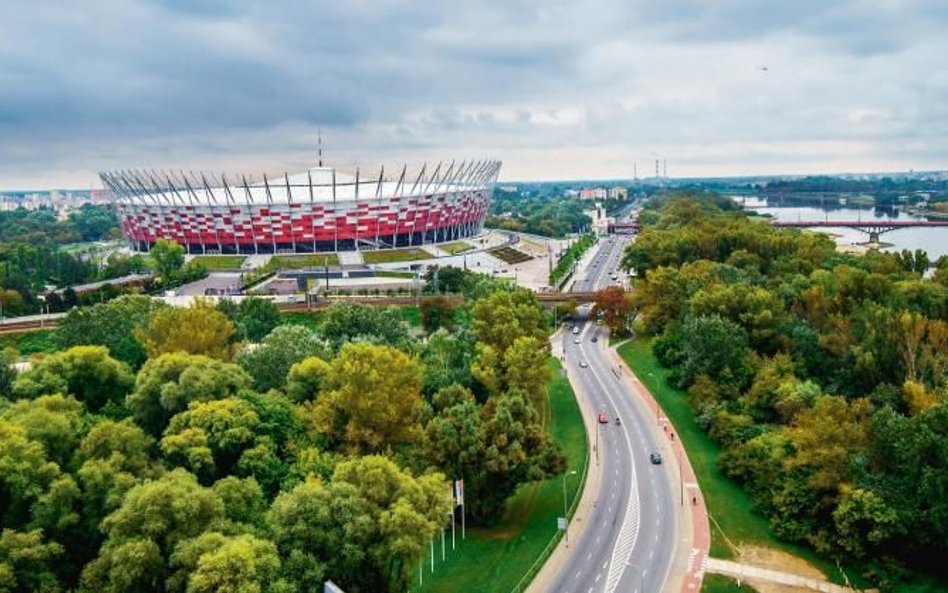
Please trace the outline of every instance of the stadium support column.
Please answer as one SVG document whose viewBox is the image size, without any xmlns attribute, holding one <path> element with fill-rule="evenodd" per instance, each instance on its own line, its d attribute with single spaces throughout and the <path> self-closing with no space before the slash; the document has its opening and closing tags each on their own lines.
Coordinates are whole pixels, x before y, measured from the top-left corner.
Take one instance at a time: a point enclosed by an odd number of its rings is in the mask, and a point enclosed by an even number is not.
<svg viewBox="0 0 948 593">
<path fill-rule="evenodd" d="M 231 210 L 236 207 L 236 201 L 225 178 L 224 174 L 221 174 L 222 187 L 224 188 L 227 206 L 227 212 L 225 216 L 231 220 L 230 227 L 234 242 L 235 253 L 240 254 L 240 245 L 237 233 L 237 224 L 235 220 L 235 217 Z"/>
<path fill-rule="evenodd" d="M 336 172 L 334 168 L 332 171 L 332 193 L 333 207 L 332 211 L 334 235 L 334 252 L 338 252 L 338 220 L 336 206 L 337 195 Z"/>
<path fill-rule="evenodd" d="M 287 194 L 287 213 L 289 216 L 291 242 L 293 247 L 293 252 L 297 253 L 296 239 L 293 227 L 293 215 L 291 186 L 288 179 L 288 175 L 285 171 L 284 175 Z"/>
<path fill-rule="evenodd" d="M 272 251 L 273 255 L 277 253 L 277 246 L 274 232 L 273 217 L 273 201 L 270 188 L 266 174 L 264 174 L 263 177 L 267 203 L 267 208 L 270 233 L 271 239 Z"/>
<path fill-rule="evenodd" d="M 256 231 L 254 227 L 254 220 L 252 196 L 246 178 L 243 174 L 241 177 L 245 194 L 245 198 L 247 209 L 245 216 L 249 217 L 249 219 L 251 230 L 251 238 L 253 242 L 254 250 L 255 255 L 259 254 Z"/>
<path fill-rule="evenodd" d="M 376 230 L 374 242 L 375 249 L 378 249 L 380 244 L 381 208 L 382 210 L 381 200 L 384 175 L 384 166 L 381 166 L 376 189 L 376 209 L 375 213 L 376 225 Z"/>
<path fill-rule="evenodd" d="M 307 170 L 307 174 L 309 198 L 310 202 L 309 214 L 311 223 L 312 247 L 313 254 L 317 251 L 316 236 L 315 210 L 314 203 L 314 193 L 313 189 L 311 171 Z M 323 226 L 325 226 L 325 210 L 323 210 Z"/>
<path fill-rule="evenodd" d="M 356 170 L 355 189 L 354 193 L 355 197 L 354 203 L 355 207 L 355 231 L 354 246 L 356 251 L 360 251 L 359 246 L 359 181 L 360 171 L 358 166 Z"/>
</svg>

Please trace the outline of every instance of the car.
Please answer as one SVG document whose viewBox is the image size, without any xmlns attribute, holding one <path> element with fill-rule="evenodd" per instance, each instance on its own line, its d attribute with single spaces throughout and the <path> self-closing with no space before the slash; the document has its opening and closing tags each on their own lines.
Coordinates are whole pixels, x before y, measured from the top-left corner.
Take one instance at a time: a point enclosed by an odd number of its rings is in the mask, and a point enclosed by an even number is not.
<svg viewBox="0 0 948 593">
<path fill-rule="evenodd" d="M 621 421 L 619 417 L 617 416 L 615 419 L 615 424 L 617 425 L 621 425 Z"/>
<path fill-rule="evenodd" d="M 597 342 L 598 340 L 598 336 L 596 335 L 594 335 L 591 339 L 592 342 Z"/>
<path fill-rule="evenodd" d="M 578 337 L 577 336 L 574 340 L 574 344 L 579 344 L 581 343 L 581 339 Z"/>
<path fill-rule="evenodd" d="M 603 413 L 599 413 L 598 418 L 599 423 L 602 424 L 607 424 L 609 420 L 607 414 Z"/>
<path fill-rule="evenodd" d="M 652 464 L 661 464 L 662 462 L 662 457 L 660 453 L 656 452 L 652 452 L 650 455 L 650 460 Z"/>
<path fill-rule="evenodd" d="M 582 368 L 586 368 L 588 367 L 588 363 L 586 361 L 582 360 L 581 362 L 580 360 L 580 367 Z"/>
<path fill-rule="evenodd" d="M 572 333 L 575 335 L 580 333 L 580 331 L 579 327 L 574 326 L 572 330 Z"/>
</svg>

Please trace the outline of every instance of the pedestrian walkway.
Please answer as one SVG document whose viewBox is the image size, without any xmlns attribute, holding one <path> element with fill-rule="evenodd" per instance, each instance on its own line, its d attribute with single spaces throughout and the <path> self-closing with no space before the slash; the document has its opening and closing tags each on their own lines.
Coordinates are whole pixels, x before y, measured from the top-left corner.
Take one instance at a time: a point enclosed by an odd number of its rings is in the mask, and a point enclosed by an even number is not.
<svg viewBox="0 0 948 593">
<path fill-rule="evenodd" d="M 737 579 L 751 581 L 759 581 L 773 583 L 827 593 L 858 593 L 857 590 L 820 580 L 789 573 L 713 558 L 706 558 L 703 564 L 704 571 L 727 576 Z"/>
<path fill-rule="evenodd" d="M 361 251 L 339 251 L 338 254 L 339 264 L 343 266 L 356 266 L 363 265 L 364 261 Z"/>
</svg>

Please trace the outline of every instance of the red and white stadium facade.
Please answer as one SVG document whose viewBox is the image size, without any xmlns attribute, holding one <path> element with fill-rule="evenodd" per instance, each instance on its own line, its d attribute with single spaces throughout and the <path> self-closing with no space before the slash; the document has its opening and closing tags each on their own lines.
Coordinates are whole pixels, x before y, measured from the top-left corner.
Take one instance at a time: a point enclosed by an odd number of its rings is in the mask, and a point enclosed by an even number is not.
<svg viewBox="0 0 948 593">
<path fill-rule="evenodd" d="M 497 161 L 468 161 L 421 168 L 417 174 L 409 174 L 405 166 L 393 176 L 386 176 L 383 169 L 376 175 L 346 174 L 329 167 L 319 167 L 297 174 L 256 181 L 182 172 L 132 171 L 100 173 L 100 177 L 113 198 L 123 232 L 137 250 L 147 251 L 158 238 L 172 239 L 185 247 L 189 253 L 246 253 L 317 252 L 398 247 L 452 241 L 481 233 L 501 163 Z"/>
</svg>

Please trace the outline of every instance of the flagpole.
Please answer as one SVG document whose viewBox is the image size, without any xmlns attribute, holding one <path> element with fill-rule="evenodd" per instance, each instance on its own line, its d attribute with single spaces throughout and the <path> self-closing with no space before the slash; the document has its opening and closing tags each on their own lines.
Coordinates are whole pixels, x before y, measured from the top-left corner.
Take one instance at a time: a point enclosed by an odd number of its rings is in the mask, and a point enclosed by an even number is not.
<svg viewBox="0 0 948 593">
<path fill-rule="evenodd" d="M 451 524 L 452 530 L 451 528 L 452 534 L 452 550 L 456 550 L 455 528 L 455 524 L 456 506 L 452 510 L 451 515 L 452 519 Z"/>
<path fill-rule="evenodd" d="M 445 557 L 445 530 L 443 527 L 441 531 L 442 554 L 442 562 L 444 562 L 446 558 Z"/>
<path fill-rule="evenodd" d="M 430 538 L 431 570 L 432 574 L 434 571 L 434 547 L 433 534 Z"/>
</svg>

